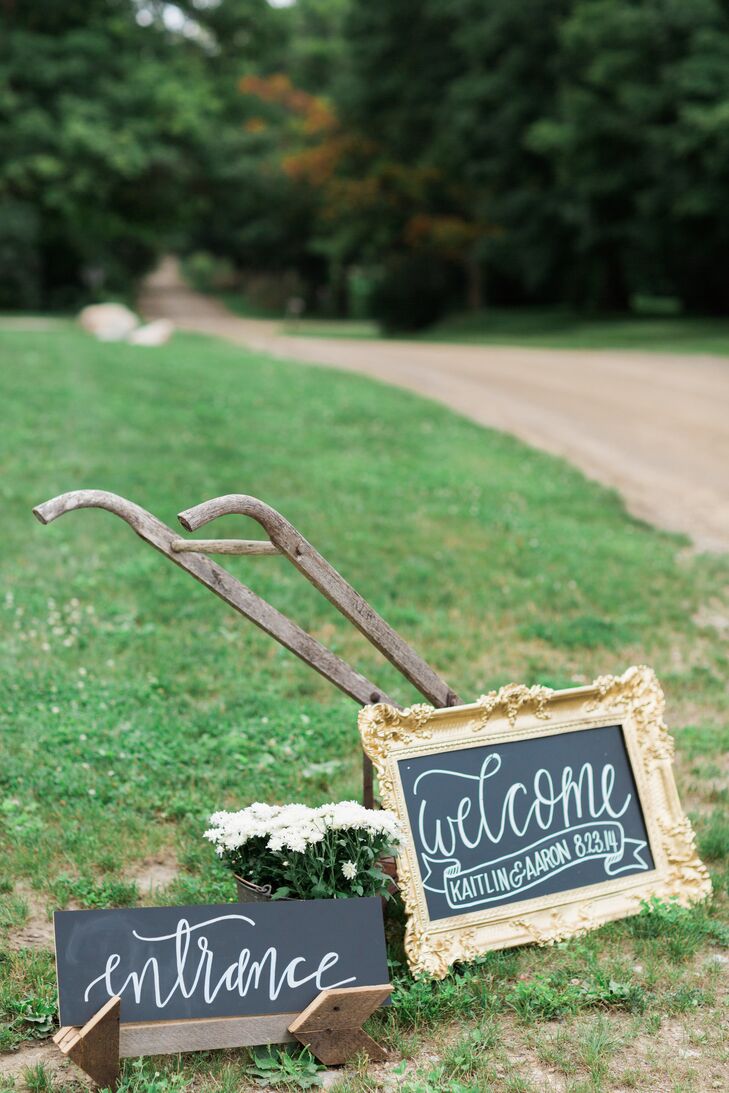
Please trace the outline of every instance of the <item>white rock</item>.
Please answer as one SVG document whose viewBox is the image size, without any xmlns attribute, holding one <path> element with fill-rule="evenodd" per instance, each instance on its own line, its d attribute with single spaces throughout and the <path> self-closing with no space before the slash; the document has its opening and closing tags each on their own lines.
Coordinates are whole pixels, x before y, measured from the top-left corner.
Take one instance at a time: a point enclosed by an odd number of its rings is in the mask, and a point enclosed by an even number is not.
<svg viewBox="0 0 729 1093">
<path fill-rule="evenodd" d="M 127 340 L 132 344 L 146 346 L 156 346 L 165 344 L 171 337 L 174 331 L 174 325 L 169 319 L 159 319 L 134 329 L 129 335 Z"/>
<path fill-rule="evenodd" d="M 138 318 L 130 309 L 123 305 L 115 303 L 105 303 L 85 307 L 79 314 L 78 319 L 80 324 L 86 331 L 102 341 L 117 341 L 126 339 L 139 324 Z"/>
<path fill-rule="evenodd" d="M 342 1076 L 341 1071 L 330 1069 L 319 1073 L 319 1076 L 322 1089 L 326 1090 L 330 1089 L 342 1080 Z"/>
</svg>

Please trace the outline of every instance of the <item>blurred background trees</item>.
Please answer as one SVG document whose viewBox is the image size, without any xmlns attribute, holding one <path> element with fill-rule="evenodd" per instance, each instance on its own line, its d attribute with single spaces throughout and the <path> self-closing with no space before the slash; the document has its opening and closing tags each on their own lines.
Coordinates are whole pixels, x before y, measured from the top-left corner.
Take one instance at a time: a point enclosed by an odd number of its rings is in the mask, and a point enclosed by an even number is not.
<svg viewBox="0 0 729 1093">
<path fill-rule="evenodd" d="M 168 248 L 190 256 L 188 267 L 203 288 L 243 285 L 253 308 L 278 312 L 292 294 L 303 297 L 309 310 L 338 315 L 373 315 L 393 331 L 425 325 L 447 311 L 499 304 L 555 304 L 622 312 L 644 297 L 666 297 L 685 310 L 729 313 L 725 255 L 729 242 L 729 4 L 713 0 L 443 0 L 299 0 L 286 6 L 250 0 L 0 0 L 0 307 L 65 307 L 94 296 L 129 295 L 139 276 Z"/>
</svg>

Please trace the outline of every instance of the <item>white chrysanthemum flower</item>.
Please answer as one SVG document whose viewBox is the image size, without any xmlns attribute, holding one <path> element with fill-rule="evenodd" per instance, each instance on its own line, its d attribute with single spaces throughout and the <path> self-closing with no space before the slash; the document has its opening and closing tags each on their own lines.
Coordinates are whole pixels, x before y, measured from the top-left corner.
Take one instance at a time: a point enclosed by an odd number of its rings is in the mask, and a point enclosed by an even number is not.
<svg viewBox="0 0 729 1093">
<path fill-rule="evenodd" d="M 307 842 L 303 834 L 290 830 L 288 831 L 284 839 L 284 846 L 292 851 L 301 853 L 305 852 L 307 846 Z"/>
<path fill-rule="evenodd" d="M 342 864 L 341 869 L 343 874 L 347 880 L 354 880 L 357 874 L 357 869 L 355 863 L 351 861 L 347 861 Z"/>
<path fill-rule="evenodd" d="M 239 851 L 252 839 L 264 839 L 268 849 L 276 853 L 285 848 L 303 854 L 309 847 L 324 841 L 329 833 L 341 831 L 353 833 L 360 832 L 363 839 L 382 838 L 396 849 L 405 843 L 402 826 L 393 814 L 384 810 L 368 810 L 354 800 L 323 805 L 316 809 L 298 803 L 280 806 L 257 802 L 237 812 L 218 811 L 210 816 L 210 827 L 203 836 L 213 843 L 219 855 Z"/>
</svg>

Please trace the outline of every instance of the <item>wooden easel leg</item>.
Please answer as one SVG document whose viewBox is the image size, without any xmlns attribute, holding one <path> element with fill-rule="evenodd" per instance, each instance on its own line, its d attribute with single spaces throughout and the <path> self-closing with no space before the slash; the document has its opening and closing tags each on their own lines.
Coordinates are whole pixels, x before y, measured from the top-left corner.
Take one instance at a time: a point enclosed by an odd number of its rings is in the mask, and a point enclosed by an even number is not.
<svg viewBox="0 0 729 1093">
<path fill-rule="evenodd" d="M 373 770 L 372 760 L 365 754 L 363 754 L 363 804 L 366 809 L 374 809 Z"/>
<path fill-rule="evenodd" d="M 391 992 L 391 985 L 385 985 L 370 987 L 339 988 L 322 991 L 314 1001 L 303 1011 L 289 1027 L 289 1031 L 325 1065 L 335 1065 L 344 1063 L 361 1051 L 366 1052 L 374 1063 L 387 1059 L 387 1052 L 369 1036 L 361 1027 L 364 1021 L 384 1002 Z"/>
<path fill-rule="evenodd" d="M 119 1047 L 119 1027 L 121 998 L 113 997 L 81 1028 L 71 1026 L 63 1027 L 53 1038 L 60 1051 L 90 1076 L 97 1086 L 114 1090 L 118 1084 L 120 1072 Z"/>
</svg>

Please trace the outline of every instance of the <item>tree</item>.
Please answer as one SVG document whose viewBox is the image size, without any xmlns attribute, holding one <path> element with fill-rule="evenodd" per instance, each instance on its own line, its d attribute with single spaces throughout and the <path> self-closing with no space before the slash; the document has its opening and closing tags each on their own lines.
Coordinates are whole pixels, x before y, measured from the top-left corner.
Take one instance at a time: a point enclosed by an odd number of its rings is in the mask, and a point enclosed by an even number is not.
<svg viewBox="0 0 729 1093">
<path fill-rule="evenodd" d="M 341 312 L 351 270 L 378 287 L 373 299 L 389 325 L 417 326 L 453 306 L 498 302 L 564 302 L 610 310 L 626 309 L 635 293 L 676 294 L 691 309 L 729 310 L 724 263 L 729 231 L 724 193 L 729 164 L 729 7 L 721 0 L 455 0 L 397 0 L 303 0 L 279 10 L 262 0 L 23 0 L 0 0 L 0 275 L 3 305 L 61 303 L 101 280 L 104 292 L 125 291 L 163 246 L 198 247 L 273 277 L 295 270 L 313 301 L 326 291 Z"/>
<path fill-rule="evenodd" d="M 549 301 L 561 298 L 568 233 L 556 206 L 551 166 L 527 141 L 531 129 L 551 109 L 557 93 L 560 65 L 557 48 L 560 27 L 574 0 L 493 0 L 486 6 L 475 0 L 456 0 L 450 9 L 458 19 L 452 42 L 460 58 L 454 78 L 444 88 L 436 156 L 449 176 L 461 178 L 471 197 L 476 217 L 493 226 L 480 247 L 491 300 L 507 302 Z"/>
<path fill-rule="evenodd" d="M 551 166 L 556 207 L 569 235 L 573 277 L 568 287 L 572 296 L 608 310 L 626 307 L 632 292 L 678 293 L 687 305 L 724 310 L 729 306 L 729 292 L 723 268 L 729 233 L 729 219 L 720 196 L 729 170 L 729 145 L 724 120 L 729 116 L 729 23 L 725 6 L 710 0 L 692 0 L 688 3 L 655 0 L 580 0 L 559 30 L 559 91 L 549 112 L 527 132 L 528 146 Z"/>
<path fill-rule="evenodd" d="M 348 71 L 336 88 L 339 117 L 349 140 L 347 152 L 338 162 L 332 193 L 340 199 L 329 202 L 330 247 L 337 250 L 339 263 L 365 262 L 380 267 L 375 303 L 388 326 L 406 328 L 432 321 L 445 309 L 465 297 L 476 307 L 480 301 L 479 248 L 492 226 L 480 217 L 473 194 L 463 176 L 449 171 L 439 154 L 443 133 L 450 123 L 445 101 L 447 89 L 459 72 L 461 57 L 455 39 L 459 24 L 457 8 L 431 0 L 406 0 L 395 5 L 370 4 L 365 0 L 352 0 L 344 26 Z"/>
<path fill-rule="evenodd" d="M 485 8 L 475 0 L 458 0 L 449 9 L 459 23 L 452 39 L 463 59 L 459 72 L 445 89 L 449 125 L 441 125 L 438 159 L 448 174 L 466 179 L 481 218 L 495 225 L 482 246 L 492 299 L 564 301 L 605 310 L 624 310 L 635 293 L 677 294 L 688 308 L 729 310 L 729 290 L 722 265 L 729 238 L 729 219 L 722 196 L 729 170 L 729 13 L 720 0 L 563 0 L 494 0 Z"/>
<path fill-rule="evenodd" d="M 321 259 L 311 247 L 317 197 L 305 181 L 286 169 L 286 161 L 325 131 L 333 120 L 324 101 L 294 86 L 286 74 L 262 76 L 250 73 L 237 80 L 235 114 L 236 124 L 223 127 L 218 139 L 206 148 L 204 174 L 209 213 L 193 234 L 197 245 L 230 258 L 239 269 L 261 272 L 297 272 L 306 282 L 321 282 L 325 275 Z"/>
<path fill-rule="evenodd" d="M 322 193 L 293 165 L 297 156 L 326 141 L 335 119 L 324 95 L 334 83 L 341 61 L 341 22 L 347 0 L 301 0 L 293 7 L 275 10 L 263 0 L 225 0 L 217 7 L 203 10 L 204 26 L 216 45 L 211 67 L 216 92 L 222 105 L 220 124 L 201 151 L 200 195 L 204 201 L 205 215 L 198 216 L 188 235 L 187 245 L 227 257 L 239 270 L 256 274 L 264 286 L 278 275 L 285 296 L 288 282 L 294 281 L 315 303 L 328 277 L 328 260 L 317 244 L 315 224 Z"/>
<path fill-rule="evenodd" d="M 137 24 L 132 6 L 119 0 L 93 0 L 81 2 L 60 2 L 5 5 L 2 18 L 3 47 L 0 56 L 0 144 L 4 150 L 0 166 L 0 209 L 31 215 L 35 223 L 32 260 L 38 268 L 36 295 L 44 304 L 69 304 L 86 284 L 102 283 L 106 292 L 127 289 L 130 278 L 147 267 L 161 241 L 195 215 L 196 161 L 216 113 L 215 99 L 204 73 L 204 58 L 195 44 Z"/>
</svg>

